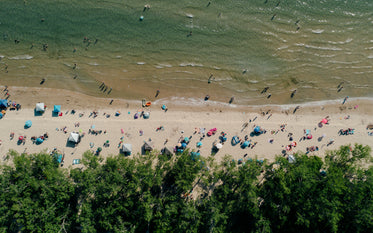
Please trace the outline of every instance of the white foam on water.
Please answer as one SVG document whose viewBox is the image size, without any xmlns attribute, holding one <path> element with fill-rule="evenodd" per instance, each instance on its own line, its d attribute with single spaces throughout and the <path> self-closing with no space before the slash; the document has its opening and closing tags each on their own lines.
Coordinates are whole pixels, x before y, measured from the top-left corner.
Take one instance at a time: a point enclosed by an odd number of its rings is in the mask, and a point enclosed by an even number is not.
<svg viewBox="0 0 373 233">
<path fill-rule="evenodd" d="M 296 43 L 295 46 L 307 48 L 311 49 L 324 50 L 336 51 L 340 51 L 343 49 L 336 47 L 329 47 L 319 46 L 309 45 L 301 43 Z"/>
<path fill-rule="evenodd" d="M 324 30 L 322 29 L 318 29 L 314 30 L 311 30 L 312 33 L 316 34 L 320 34 L 324 32 Z"/>
<path fill-rule="evenodd" d="M 143 62 L 138 62 L 135 64 L 139 65 L 143 65 L 147 63 Z"/>
<path fill-rule="evenodd" d="M 366 58 L 370 59 L 373 59 L 373 53 L 372 55 L 370 55 Z"/>
<path fill-rule="evenodd" d="M 182 63 L 178 65 L 181 67 L 185 67 L 189 66 L 194 67 L 203 67 L 203 64 L 195 63 L 189 62 L 191 63 L 186 62 L 188 63 Z"/>
<path fill-rule="evenodd" d="M 13 57 L 9 57 L 8 59 L 13 60 L 29 60 L 33 58 L 32 56 L 26 54 L 24 55 L 18 55 Z"/>
<path fill-rule="evenodd" d="M 88 63 L 88 65 L 94 66 L 98 66 L 99 64 L 95 62 L 93 63 Z"/>
</svg>

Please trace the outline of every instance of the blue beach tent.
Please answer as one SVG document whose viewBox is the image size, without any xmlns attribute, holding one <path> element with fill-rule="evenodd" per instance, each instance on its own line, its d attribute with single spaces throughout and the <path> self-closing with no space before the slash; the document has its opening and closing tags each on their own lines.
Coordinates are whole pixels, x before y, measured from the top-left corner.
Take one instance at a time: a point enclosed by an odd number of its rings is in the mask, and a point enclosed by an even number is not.
<svg viewBox="0 0 373 233">
<path fill-rule="evenodd" d="M 43 143 L 44 140 L 40 138 L 37 138 L 36 141 L 37 144 L 39 144 Z"/>
<path fill-rule="evenodd" d="M 8 107 L 8 101 L 5 99 L 0 99 L 0 109 L 3 109 Z"/>
<path fill-rule="evenodd" d="M 54 109 L 53 112 L 58 113 L 61 111 L 61 105 L 54 105 Z"/>
<path fill-rule="evenodd" d="M 249 141 L 245 141 L 242 145 L 241 147 L 244 148 L 248 147 L 250 144 L 250 142 Z"/>
<path fill-rule="evenodd" d="M 31 120 L 27 120 L 25 123 L 25 127 L 28 128 L 30 128 L 32 125 L 32 121 Z"/>
</svg>

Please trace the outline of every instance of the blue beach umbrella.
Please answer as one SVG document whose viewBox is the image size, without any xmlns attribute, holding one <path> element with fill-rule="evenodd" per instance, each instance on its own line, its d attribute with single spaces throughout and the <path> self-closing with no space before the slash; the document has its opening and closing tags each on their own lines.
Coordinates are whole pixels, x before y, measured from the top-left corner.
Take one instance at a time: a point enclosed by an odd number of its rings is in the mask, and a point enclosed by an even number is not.
<svg viewBox="0 0 373 233">
<path fill-rule="evenodd" d="M 196 146 L 199 147 L 203 146 L 202 145 L 202 142 L 198 141 L 200 142 L 197 142 Z"/>
<path fill-rule="evenodd" d="M 180 144 L 182 145 L 182 148 L 186 148 L 187 144 L 185 143 Z"/>
<path fill-rule="evenodd" d="M 31 120 L 27 120 L 25 123 L 25 127 L 28 128 L 30 128 L 32 125 L 32 121 Z"/>
<path fill-rule="evenodd" d="M 260 126 L 256 126 L 254 129 L 255 134 L 256 133 L 260 133 L 261 129 L 260 130 Z"/>
<path fill-rule="evenodd" d="M 185 142 L 189 142 L 189 138 L 187 137 L 185 137 L 184 140 Z"/>
</svg>

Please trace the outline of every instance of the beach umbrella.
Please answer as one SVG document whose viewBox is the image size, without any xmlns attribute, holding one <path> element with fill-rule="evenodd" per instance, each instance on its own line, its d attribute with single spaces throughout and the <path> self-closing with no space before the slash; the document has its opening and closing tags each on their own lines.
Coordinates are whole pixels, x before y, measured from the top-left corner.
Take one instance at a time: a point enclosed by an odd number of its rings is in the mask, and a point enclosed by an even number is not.
<svg viewBox="0 0 373 233">
<path fill-rule="evenodd" d="M 216 146 L 217 149 L 220 149 L 224 146 L 220 143 L 217 143 Z"/>
<path fill-rule="evenodd" d="M 182 145 L 183 144 L 179 143 L 178 142 L 177 147 L 181 147 Z"/>
<path fill-rule="evenodd" d="M 256 133 L 260 133 L 261 129 L 260 130 L 260 126 L 256 126 L 254 129 L 255 134 Z"/>
<path fill-rule="evenodd" d="M 27 120 L 25 123 L 25 127 L 28 128 L 30 128 L 32 125 L 32 121 L 31 120 Z"/>
<path fill-rule="evenodd" d="M 101 152 L 103 150 L 101 149 L 103 148 L 99 147 L 98 146 L 97 151 Z"/>
<path fill-rule="evenodd" d="M 21 141 L 25 138 L 23 136 L 19 136 L 18 140 L 19 138 L 19 141 Z"/>
<path fill-rule="evenodd" d="M 327 124 L 328 122 L 328 120 L 324 118 L 324 120 L 323 118 L 321 122 L 324 124 Z"/>
<path fill-rule="evenodd" d="M 54 109 L 53 112 L 58 113 L 61 111 L 61 105 L 54 105 Z"/>
<path fill-rule="evenodd" d="M 165 110 L 167 108 L 166 105 L 162 105 L 162 110 Z"/>
<path fill-rule="evenodd" d="M 185 137 L 184 140 L 185 142 L 189 142 L 189 138 L 187 137 Z"/>
<path fill-rule="evenodd" d="M 148 119 L 150 117 L 150 113 L 149 112 L 145 112 L 143 116 L 144 119 Z"/>
<path fill-rule="evenodd" d="M 197 142 L 196 146 L 199 147 L 203 146 L 202 145 L 202 142 L 198 141 L 200 142 Z"/>
<path fill-rule="evenodd" d="M 306 135 L 310 134 L 311 132 L 308 128 L 306 131 Z"/>
<path fill-rule="evenodd" d="M 186 148 L 187 144 L 185 143 L 181 143 L 181 147 L 184 148 Z"/>
<path fill-rule="evenodd" d="M 39 144 L 43 143 L 44 140 L 40 138 L 37 138 L 36 141 L 37 144 Z"/>
<path fill-rule="evenodd" d="M 95 125 L 91 125 L 91 129 L 95 129 Z"/>
</svg>

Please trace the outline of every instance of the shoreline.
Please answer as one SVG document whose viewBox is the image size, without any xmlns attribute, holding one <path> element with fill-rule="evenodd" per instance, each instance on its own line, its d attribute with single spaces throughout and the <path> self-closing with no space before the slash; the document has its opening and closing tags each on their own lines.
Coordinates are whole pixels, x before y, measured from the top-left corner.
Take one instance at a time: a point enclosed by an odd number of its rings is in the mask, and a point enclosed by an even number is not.
<svg viewBox="0 0 373 233">
<path fill-rule="evenodd" d="M 336 149 L 343 145 L 357 143 L 373 147 L 373 140 L 368 134 L 367 125 L 372 124 L 373 100 L 369 99 L 349 99 L 346 104 L 313 105 L 301 107 L 293 114 L 293 105 L 285 109 L 280 106 L 259 106 L 235 107 L 206 104 L 206 106 L 188 106 L 168 105 L 168 111 L 164 112 L 161 108 L 162 104 L 155 102 L 148 108 L 143 109 L 151 114 L 149 119 L 134 119 L 134 113 L 141 111 L 141 100 L 131 100 L 115 99 L 112 105 L 109 104 L 110 98 L 97 98 L 69 91 L 39 88 L 21 88 L 9 87 L 12 100 L 22 105 L 22 109 L 18 111 L 9 111 L 0 122 L 3 126 L 0 136 L 2 143 L 0 147 L 0 154 L 3 158 L 9 149 L 14 149 L 19 152 L 37 153 L 43 150 L 51 151 L 54 147 L 65 153 L 65 166 L 71 166 L 73 159 L 81 159 L 82 154 L 88 150 L 96 151 L 98 147 L 104 148 L 101 153 L 104 157 L 119 153 L 119 141 L 132 144 L 133 154 L 140 152 L 143 142 L 151 138 L 156 150 L 160 151 L 165 146 L 175 147 L 183 137 L 192 137 L 187 148 L 195 151 L 200 150 L 202 156 L 211 156 L 212 145 L 219 141 L 220 132 L 225 132 L 228 139 L 222 148 L 214 157 L 219 161 L 227 154 L 232 155 L 234 159 L 253 158 L 274 160 L 275 156 L 282 154 L 286 146 L 290 144 L 289 133 L 293 134 L 293 141 L 297 142 L 297 147 L 285 153 L 306 152 L 307 148 L 318 146 L 319 150 L 310 153 L 314 155 L 324 156 L 326 151 Z M 253 144 L 258 143 L 252 148 L 241 149 L 239 145 L 231 146 L 231 140 L 234 135 L 243 139 L 247 135 Z M 74 148 L 68 147 L 66 142 L 70 132 L 79 132 L 85 135 L 80 144 Z M 46 112 L 41 116 L 34 116 L 35 103 L 44 101 L 47 106 Z M 50 137 L 40 145 L 32 144 L 30 137 L 39 136 L 47 132 Z M 210 137 L 194 132 L 195 128 L 200 129 L 205 128 L 206 132 L 213 128 L 217 128 L 217 133 Z M 338 130 L 348 128 L 355 128 L 355 134 L 346 136 L 338 136 Z M 53 104 L 61 105 L 63 115 L 59 117 L 52 117 Z M 258 136 L 249 136 L 255 126 L 260 126 L 268 132 Z M 306 128 L 312 132 L 313 140 L 302 140 Z M 27 136 L 26 145 L 17 145 L 16 141 L 19 136 Z M 319 122 L 328 115 L 330 119 L 330 124 L 319 127 Z M 93 135 L 88 133 L 93 126 L 104 133 Z M 25 130 L 24 125 L 26 120 L 30 120 L 34 123 L 31 128 Z M 92 111 L 98 111 L 98 115 L 94 118 L 89 116 Z M 107 140 L 111 141 L 109 147 L 102 147 Z M 204 144 L 201 148 L 197 148 L 196 143 L 200 141 Z M 15 139 L 10 140 L 9 136 L 12 131 L 15 135 Z M 122 113 L 118 117 L 114 116 L 117 110 Z M 333 145 L 327 146 L 330 140 L 334 140 Z M 63 127 L 67 127 L 66 134 L 62 132 Z M 72 109 L 76 111 L 75 115 L 70 113 Z M 164 130 L 156 130 L 162 126 Z M 140 129 L 144 135 L 139 135 Z M 80 112 L 85 115 L 80 117 Z M 79 122 L 79 127 L 74 126 Z M 247 127 L 243 127 L 247 122 Z"/>
<path fill-rule="evenodd" d="M 147 99 L 147 101 L 151 101 L 153 105 L 159 105 L 159 107 L 165 104 L 173 107 L 179 110 L 184 109 L 198 110 L 199 109 L 206 110 L 206 108 L 219 108 L 234 111 L 241 111 L 248 108 L 250 110 L 256 110 L 272 108 L 277 112 L 281 112 L 285 110 L 292 110 L 298 106 L 303 109 L 308 109 L 318 107 L 329 107 L 339 105 L 342 107 L 361 103 L 366 104 L 373 104 L 373 97 L 349 97 L 346 104 L 342 104 L 344 98 L 313 101 L 309 101 L 300 103 L 282 104 L 267 104 L 245 105 L 226 102 L 223 102 L 211 100 L 206 101 L 202 98 L 177 97 L 173 96 L 174 97 L 156 98 Z M 141 106 L 141 99 L 110 98 L 110 96 L 104 97 L 93 96 L 76 91 L 72 91 L 64 89 L 51 88 L 47 87 L 34 87 L 10 86 L 8 89 L 17 94 L 23 94 L 29 92 L 41 99 L 46 96 L 50 93 L 54 93 L 59 92 L 58 97 L 62 94 L 66 94 L 68 98 L 73 98 L 73 94 L 80 97 L 76 99 L 84 100 L 93 98 L 96 102 L 103 103 L 107 102 L 106 108 L 115 108 L 116 105 L 109 105 L 108 103 L 113 99 L 115 103 L 119 102 L 128 104 L 131 106 L 136 105 Z M 16 99 L 25 102 L 30 108 L 31 106 L 28 97 L 17 96 Z M 47 94 L 43 93 L 34 93 L 37 91 L 49 92 Z M 373 110 L 366 109 L 368 113 L 373 113 Z M 4 86 L 0 86 L 0 89 L 4 89 Z M 64 98 L 61 102 L 66 101 Z"/>
</svg>

